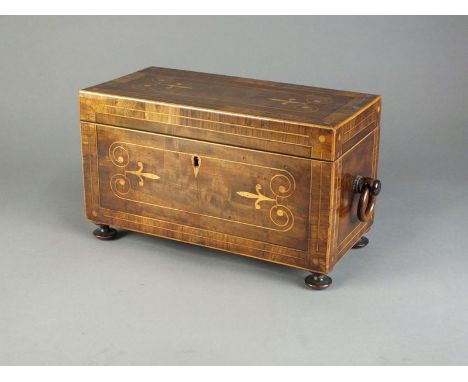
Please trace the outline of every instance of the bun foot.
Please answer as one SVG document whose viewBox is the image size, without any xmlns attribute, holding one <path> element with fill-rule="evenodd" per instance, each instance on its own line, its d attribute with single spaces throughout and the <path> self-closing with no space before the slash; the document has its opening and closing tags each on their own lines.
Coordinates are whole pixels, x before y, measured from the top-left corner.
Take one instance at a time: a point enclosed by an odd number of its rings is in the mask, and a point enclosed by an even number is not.
<svg viewBox="0 0 468 382">
<path fill-rule="evenodd" d="M 355 249 L 359 249 L 364 247 L 368 245 L 369 243 L 369 239 L 364 236 L 362 236 L 359 240 L 352 248 Z"/>
<path fill-rule="evenodd" d="M 306 286 L 313 289 L 320 290 L 328 288 L 332 283 L 332 278 L 327 275 L 315 273 L 313 273 L 305 278 L 305 282 Z"/>
<path fill-rule="evenodd" d="M 94 236 L 99 239 L 102 240 L 112 240 L 118 238 L 118 232 L 115 228 L 111 228 L 107 225 L 100 225 L 98 226 L 100 227 L 93 231 Z"/>
</svg>

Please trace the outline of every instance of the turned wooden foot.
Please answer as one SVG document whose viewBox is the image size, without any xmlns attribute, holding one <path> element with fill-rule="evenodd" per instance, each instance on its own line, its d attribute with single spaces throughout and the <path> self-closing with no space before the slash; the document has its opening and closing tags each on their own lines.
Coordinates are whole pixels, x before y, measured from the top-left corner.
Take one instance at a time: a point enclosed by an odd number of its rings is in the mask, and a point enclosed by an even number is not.
<svg viewBox="0 0 468 382">
<path fill-rule="evenodd" d="M 100 225 L 98 226 L 100 227 L 93 231 L 94 236 L 99 239 L 102 240 L 112 240 L 118 238 L 118 231 L 113 228 L 111 228 L 107 225 Z"/>
<path fill-rule="evenodd" d="M 351 248 L 355 249 L 359 249 L 364 247 L 368 245 L 369 243 L 369 239 L 367 237 L 363 236 L 359 239 L 359 241 Z"/>
<path fill-rule="evenodd" d="M 332 278 L 327 275 L 315 273 L 311 274 L 305 278 L 305 283 L 308 287 L 313 289 L 320 290 L 328 288 L 332 283 Z"/>
</svg>

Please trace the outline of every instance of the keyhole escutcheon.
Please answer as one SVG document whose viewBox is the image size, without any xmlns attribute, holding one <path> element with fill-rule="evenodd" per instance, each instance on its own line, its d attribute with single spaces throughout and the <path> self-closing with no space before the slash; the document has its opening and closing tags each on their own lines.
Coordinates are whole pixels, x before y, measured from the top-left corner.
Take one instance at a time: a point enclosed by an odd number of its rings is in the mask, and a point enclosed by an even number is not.
<svg viewBox="0 0 468 382">
<path fill-rule="evenodd" d="M 192 163 L 195 177 L 197 177 L 201 164 L 201 158 L 197 155 L 193 155 L 192 158 Z"/>
</svg>

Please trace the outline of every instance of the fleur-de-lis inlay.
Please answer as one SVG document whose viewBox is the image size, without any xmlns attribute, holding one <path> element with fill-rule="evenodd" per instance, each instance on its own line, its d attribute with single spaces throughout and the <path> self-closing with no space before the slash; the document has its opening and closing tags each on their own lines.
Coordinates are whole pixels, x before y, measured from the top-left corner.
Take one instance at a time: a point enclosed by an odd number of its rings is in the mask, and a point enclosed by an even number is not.
<svg viewBox="0 0 468 382">
<path fill-rule="evenodd" d="M 138 169 L 134 170 L 128 169 L 134 166 L 130 160 L 130 154 L 126 144 L 119 142 L 113 142 L 109 148 L 109 157 L 114 165 L 120 168 L 120 172 L 112 176 L 110 186 L 114 193 L 118 195 L 124 195 L 130 192 L 132 188 L 132 186 L 129 178 L 131 175 L 137 177 L 139 186 L 142 187 L 145 185 L 145 179 L 157 180 L 161 178 L 157 174 L 150 172 L 144 172 L 145 164 L 141 161 L 136 162 Z"/>
<path fill-rule="evenodd" d="M 262 188 L 263 187 L 259 184 L 256 185 L 256 190 L 257 194 L 255 194 L 245 191 L 241 191 L 237 192 L 237 194 L 243 197 L 253 199 L 257 199 L 255 202 L 255 209 L 260 209 L 261 207 L 259 203 L 263 201 L 274 201 L 276 200 L 266 196 L 261 193 Z"/>
<path fill-rule="evenodd" d="M 291 174 L 287 173 L 288 174 L 277 174 L 272 177 L 270 181 L 270 191 L 273 193 L 274 197 L 268 197 L 262 193 L 262 184 L 256 184 L 256 194 L 246 191 L 238 191 L 236 192 L 239 196 L 250 199 L 255 199 L 254 208 L 259 211 L 262 207 L 259 203 L 264 202 L 272 203 L 269 212 L 269 216 L 274 225 L 280 227 L 282 231 L 288 231 L 294 226 L 294 216 L 291 210 L 284 204 L 284 200 L 291 196 L 295 192 L 296 184 L 294 178 Z"/>
<path fill-rule="evenodd" d="M 139 166 L 138 170 L 126 170 L 125 173 L 128 174 L 132 174 L 138 177 L 139 179 L 138 184 L 141 186 L 145 185 L 144 184 L 144 179 L 142 178 L 155 179 L 153 180 L 160 179 L 160 177 L 159 176 L 153 173 L 145 172 L 143 172 L 144 165 L 140 160 L 139 162 L 137 162 L 138 168 Z"/>
</svg>

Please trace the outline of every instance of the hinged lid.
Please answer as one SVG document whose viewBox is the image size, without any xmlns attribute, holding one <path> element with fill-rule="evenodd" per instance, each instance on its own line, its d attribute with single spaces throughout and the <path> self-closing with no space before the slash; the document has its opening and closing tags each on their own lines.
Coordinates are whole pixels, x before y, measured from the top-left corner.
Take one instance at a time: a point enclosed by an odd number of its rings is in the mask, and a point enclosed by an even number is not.
<svg viewBox="0 0 468 382">
<path fill-rule="evenodd" d="M 226 76 L 163 68 L 151 67 L 126 76 L 82 90 L 80 94 L 80 117 L 82 121 L 100 123 L 231 145 L 316 159 L 335 160 L 359 139 L 378 125 L 380 116 L 380 97 L 374 95 Z"/>
</svg>

